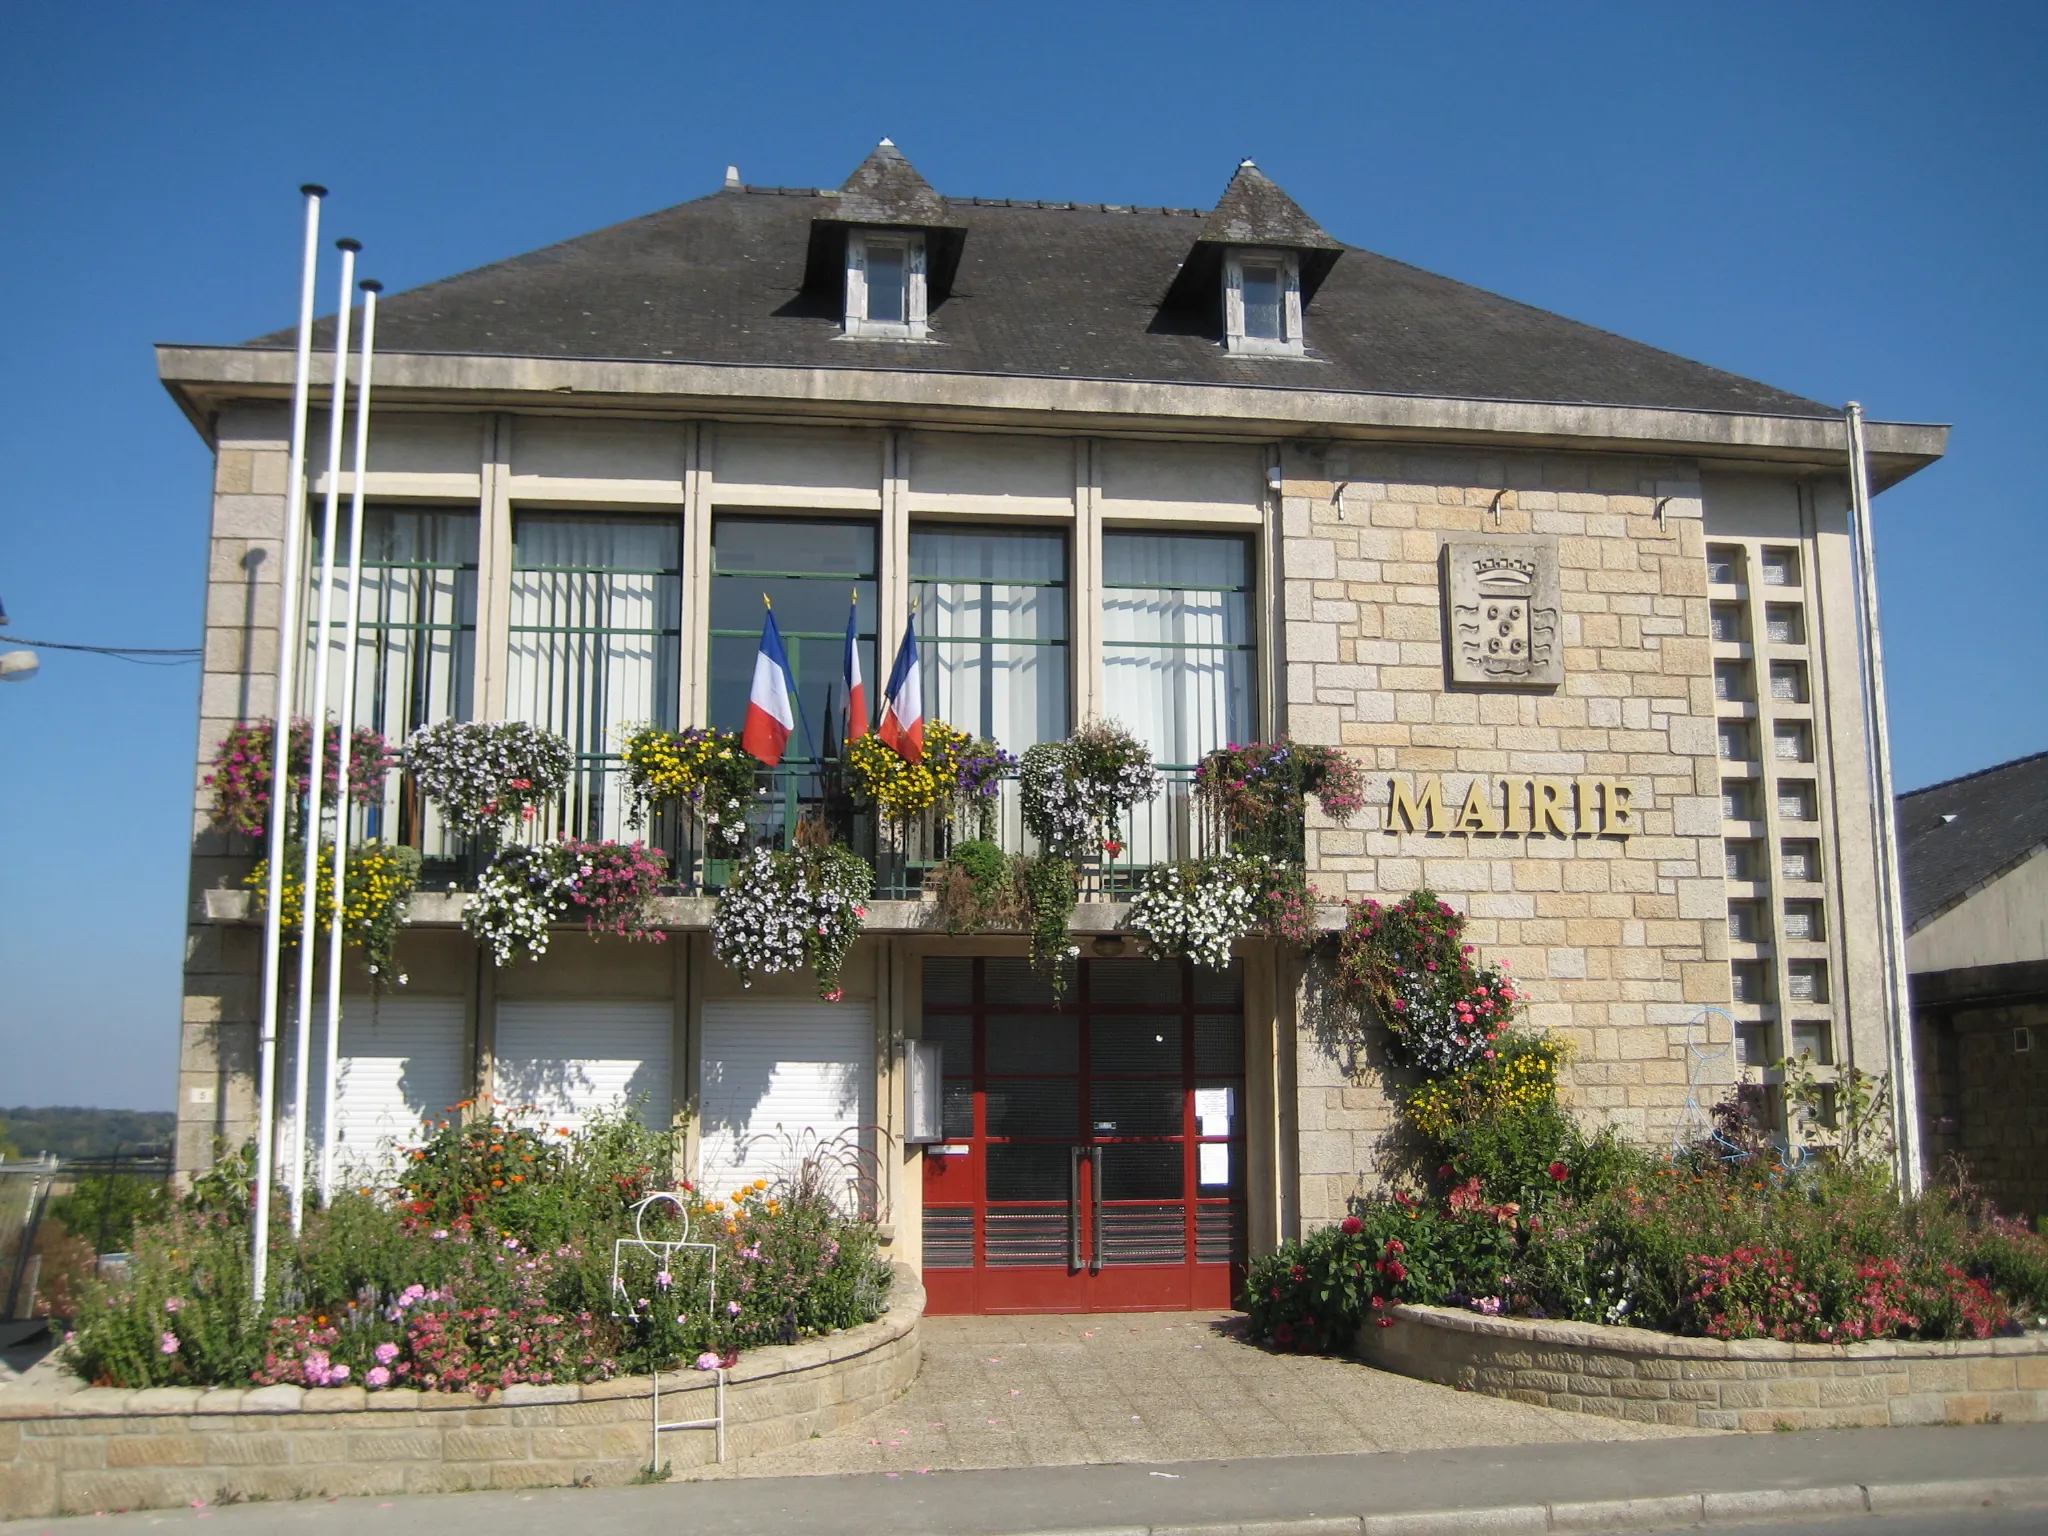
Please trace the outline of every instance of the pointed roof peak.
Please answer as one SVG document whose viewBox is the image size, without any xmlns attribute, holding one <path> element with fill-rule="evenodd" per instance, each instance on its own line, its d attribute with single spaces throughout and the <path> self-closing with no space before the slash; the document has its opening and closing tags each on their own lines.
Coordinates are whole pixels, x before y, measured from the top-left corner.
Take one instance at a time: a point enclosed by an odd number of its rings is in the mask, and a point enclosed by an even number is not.
<svg viewBox="0 0 2048 1536">
<path fill-rule="evenodd" d="M 1203 226 L 1199 240 L 1218 244 L 1265 245 L 1304 250 L 1341 250 L 1341 243 L 1326 233 L 1315 220 L 1248 158 L 1241 160 L 1225 192 Z"/>
<path fill-rule="evenodd" d="M 845 181 L 837 196 L 838 206 L 829 217 L 844 222 L 936 228 L 952 223 L 943 200 L 890 139 L 884 138 Z"/>
</svg>

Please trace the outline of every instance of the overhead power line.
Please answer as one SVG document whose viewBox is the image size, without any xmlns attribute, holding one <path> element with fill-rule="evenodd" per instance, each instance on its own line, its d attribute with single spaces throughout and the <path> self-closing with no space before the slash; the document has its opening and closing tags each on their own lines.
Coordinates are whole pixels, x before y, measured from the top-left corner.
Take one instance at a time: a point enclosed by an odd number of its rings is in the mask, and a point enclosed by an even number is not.
<svg viewBox="0 0 2048 1536">
<path fill-rule="evenodd" d="M 111 647 L 38 640 L 0 632 L 0 642 L 26 647 L 63 650 L 103 655 L 137 664 L 165 666 L 183 665 L 198 658 L 202 653 L 201 648 L 155 648 Z"/>
</svg>

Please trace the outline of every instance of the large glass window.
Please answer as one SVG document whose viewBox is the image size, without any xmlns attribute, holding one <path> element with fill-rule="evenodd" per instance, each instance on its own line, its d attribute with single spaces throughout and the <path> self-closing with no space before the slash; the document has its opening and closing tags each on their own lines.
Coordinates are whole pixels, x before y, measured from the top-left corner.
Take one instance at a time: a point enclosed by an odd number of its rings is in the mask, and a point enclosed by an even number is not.
<svg viewBox="0 0 2048 1536">
<path fill-rule="evenodd" d="M 678 709 L 682 589 L 677 522 L 659 518 L 618 519 L 530 514 L 515 521 L 507 714 L 564 735 L 577 753 L 578 771 L 564 810 L 563 830 L 594 838 L 627 836 L 623 787 L 617 767 L 623 731 L 642 722 L 674 727 Z"/>
<path fill-rule="evenodd" d="M 850 600 L 858 592 L 861 665 L 871 714 L 878 713 L 886 677 L 878 675 L 875 645 L 877 534 L 872 523 L 727 516 L 714 523 L 710 626 L 711 640 L 710 716 L 713 726 L 743 729 L 764 615 L 763 597 L 772 601 L 797 686 L 799 719 L 785 759 L 800 762 L 836 757 L 844 732 L 843 648 Z"/>
<path fill-rule="evenodd" d="M 1058 531 L 1000 531 L 935 527 L 912 529 L 910 549 L 912 587 L 929 710 L 937 717 L 1016 752 L 1041 741 L 1063 738 L 1068 730 L 1068 634 L 1066 537 Z"/>
<path fill-rule="evenodd" d="M 402 506 L 373 506 L 365 508 L 353 699 L 354 725 L 377 729 L 394 748 L 419 726 L 472 715 L 477 601 L 477 518 L 474 511 Z M 416 843 L 430 854 L 443 852 L 441 831 L 392 775 L 383 806 L 371 808 L 354 834 Z M 339 712 L 344 684 L 342 658 L 348 603 L 345 568 L 350 522 L 345 507 L 339 520 L 335 598 L 330 633 L 329 711 Z M 308 660 L 318 623 L 317 588 L 308 613 Z M 317 521 L 313 569 L 316 581 L 321 557 Z"/>
<path fill-rule="evenodd" d="M 1191 769 L 1207 751 L 1253 735 L 1253 640 L 1249 542 L 1237 536 L 1103 533 L 1103 659 L 1106 715 L 1122 721 L 1145 742 L 1161 767 Z"/>
</svg>

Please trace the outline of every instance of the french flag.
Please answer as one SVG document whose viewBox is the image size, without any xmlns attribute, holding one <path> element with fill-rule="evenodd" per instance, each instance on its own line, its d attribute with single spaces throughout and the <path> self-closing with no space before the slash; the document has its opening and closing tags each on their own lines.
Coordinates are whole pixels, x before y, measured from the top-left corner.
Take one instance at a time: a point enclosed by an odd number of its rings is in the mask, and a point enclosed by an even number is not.
<svg viewBox="0 0 2048 1536">
<path fill-rule="evenodd" d="M 858 595 L 856 590 L 850 610 L 845 641 L 843 671 L 847 705 L 847 724 L 845 738 L 849 743 L 866 735 L 869 730 L 868 711 L 863 678 L 861 673 L 857 633 L 857 603 Z"/>
<path fill-rule="evenodd" d="M 909 762 L 921 762 L 924 749 L 924 721 L 919 654 L 913 614 L 907 622 L 905 633 L 890 676 L 878 729 L 881 740 Z"/>
<path fill-rule="evenodd" d="M 758 652 L 742 740 L 743 748 L 769 768 L 779 765 L 794 727 L 793 688 L 786 652 L 771 606 L 767 612 Z"/>
</svg>

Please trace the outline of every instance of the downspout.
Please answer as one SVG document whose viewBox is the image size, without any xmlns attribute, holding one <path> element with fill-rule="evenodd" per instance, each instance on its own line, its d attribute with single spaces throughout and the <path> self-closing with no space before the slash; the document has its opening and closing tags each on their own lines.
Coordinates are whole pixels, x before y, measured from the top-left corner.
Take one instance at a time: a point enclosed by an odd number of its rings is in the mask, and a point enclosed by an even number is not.
<svg viewBox="0 0 2048 1536">
<path fill-rule="evenodd" d="M 1902 886 L 1888 723 L 1863 411 L 1859 403 L 1850 402 L 1846 410 L 1851 510 L 1856 540 L 1859 652 L 1870 729 L 1866 749 L 1873 798 L 1872 812 L 1876 837 L 1880 933 L 1898 1169 L 1901 1186 L 1914 1195 L 1924 1186 L 1918 1094 L 1904 928 Z"/>
</svg>

